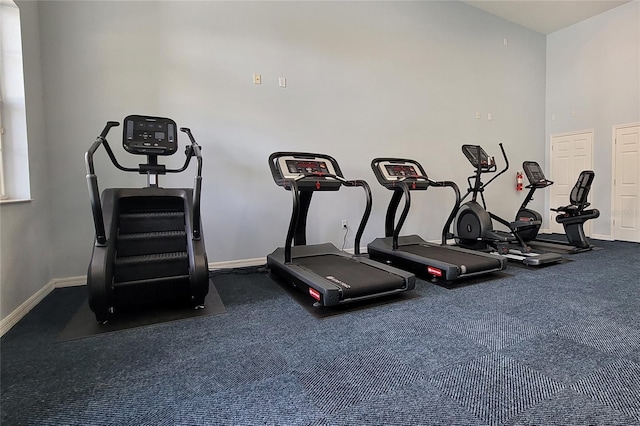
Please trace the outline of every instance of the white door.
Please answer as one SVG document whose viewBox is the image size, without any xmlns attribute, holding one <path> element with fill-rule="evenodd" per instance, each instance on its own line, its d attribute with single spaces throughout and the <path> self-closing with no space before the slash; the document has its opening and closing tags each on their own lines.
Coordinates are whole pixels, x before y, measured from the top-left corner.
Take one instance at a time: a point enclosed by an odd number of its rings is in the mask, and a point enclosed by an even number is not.
<svg viewBox="0 0 640 426">
<path fill-rule="evenodd" d="M 555 182 L 550 187 L 550 207 L 555 208 L 570 205 L 570 194 L 582 170 L 592 170 L 593 130 L 579 132 L 551 135 L 551 174 L 549 179 Z M 564 227 L 555 221 L 556 212 L 549 211 L 549 230 L 554 233 L 564 234 Z M 590 236 L 591 232 L 590 221 L 584 223 L 585 235 Z M 593 198 L 590 193 L 589 199 Z"/>
<path fill-rule="evenodd" d="M 614 143 L 613 190 L 613 213 L 612 217 L 613 237 L 617 240 L 640 242 L 640 123 L 635 125 L 619 126 L 614 127 Z"/>
</svg>

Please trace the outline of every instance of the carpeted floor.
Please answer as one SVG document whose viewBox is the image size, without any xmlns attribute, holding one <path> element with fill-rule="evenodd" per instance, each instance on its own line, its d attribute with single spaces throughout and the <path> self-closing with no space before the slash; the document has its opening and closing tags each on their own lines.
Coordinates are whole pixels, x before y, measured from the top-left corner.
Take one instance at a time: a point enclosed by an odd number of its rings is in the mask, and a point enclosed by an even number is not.
<svg viewBox="0 0 640 426">
<path fill-rule="evenodd" d="M 65 342 L 56 340 L 85 298 L 84 288 L 57 289 L 0 340 L 1 382 L 0 422 L 4 425 L 258 425 L 640 425 L 640 244 L 597 241 L 602 250 L 573 255 L 570 262 L 540 269 L 508 268 L 504 276 L 467 285 L 445 287 L 419 280 L 414 295 L 328 315 L 314 315 L 266 273 L 214 275 L 213 280 L 227 313 L 152 325 Z"/>
</svg>

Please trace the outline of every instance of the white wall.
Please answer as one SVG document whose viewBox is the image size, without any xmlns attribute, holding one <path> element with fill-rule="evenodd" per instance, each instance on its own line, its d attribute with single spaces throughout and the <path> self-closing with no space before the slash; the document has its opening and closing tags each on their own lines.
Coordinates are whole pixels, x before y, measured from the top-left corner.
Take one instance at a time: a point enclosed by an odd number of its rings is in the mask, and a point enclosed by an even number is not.
<svg viewBox="0 0 640 426">
<path fill-rule="evenodd" d="M 384 214 L 390 194 L 377 184 L 368 164 L 374 156 L 408 156 L 420 160 L 433 178 L 454 180 L 463 186 L 471 170 L 459 147 L 464 143 L 482 143 L 490 153 L 499 154 L 497 143 L 503 141 L 515 166 L 526 159 L 544 161 L 545 37 L 458 2 L 40 2 L 46 121 L 51 170 L 53 241 L 53 276 L 83 275 L 89 261 L 93 232 L 86 187 L 83 154 L 107 120 L 119 120 L 132 113 L 167 116 L 190 128 L 204 149 L 204 228 L 210 262 L 263 257 L 283 242 L 290 213 L 290 195 L 272 182 L 266 157 L 275 150 L 298 150 L 327 153 L 337 158 L 347 177 L 368 179 L 374 191 L 374 210 L 362 243 L 382 234 Z M 308 242 L 332 241 L 342 246 L 341 219 L 347 218 L 354 232 L 362 210 L 361 195 L 353 188 L 337 194 L 319 194 L 313 204 L 309 222 Z M 433 189 L 431 194 L 416 194 L 406 231 L 437 239 L 452 198 Z M 513 216 L 522 195 L 513 191 L 515 168 L 486 194 L 496 213 Z M 103 152 L 97 163 L 100 187 L 144 184 L 143 177 L 122 175 L 109 166 Z M 192 173 L 179 178 L 165 177 L 160 183 L 192 185 Z M 109 139 L 122 157 L 120 129 L 115 129 Z M 262 73 L 262 85 L 252 85 L 252 73 Z M 279 76 L 287 77 L 288 88 L 278 88 Z M 483 112 L 483 119 L 476 120 L 475 111 Z M 489 111 L 495 119 L 487 121 Z"/>
<path fill-rule="evenodd" d="M 592 206 L 600 210 L 602 216 L 593 222 L 592 233 L 606 236 L 610 236 L 611 204 L 612 126 L 640 121 L 640 2 L 634 1 L 547 36 L 546 144 L 552 134 L 589 129 L 594 129 L 594 169 L 596 176 L 592 189 Z"/>
<path fill-rule="evenodd" d="M 43 92 L 37 2 L 17 2 L 20 9 L 22 32 L 23 59 L 29 145 L 28 149 L 32 202 L 0 205 L 0 318 L 4 319 L 52 279 L 51 271 L 52 253 L 62 251 L 59 247 L 54 250 L 51 241 L 51 217 L 50 192 L 53 187 L 49 185 L 48 157 L 42 100 Z"/>
</svg>

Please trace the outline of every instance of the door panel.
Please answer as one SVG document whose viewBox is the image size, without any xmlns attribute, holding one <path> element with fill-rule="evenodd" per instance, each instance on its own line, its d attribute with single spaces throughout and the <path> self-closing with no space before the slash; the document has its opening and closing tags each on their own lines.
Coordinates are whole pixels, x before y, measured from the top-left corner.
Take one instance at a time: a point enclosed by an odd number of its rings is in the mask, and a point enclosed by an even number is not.
<svg viewBox="0 0 640 426">
<path fill-rule="evenodd" d="M 570 193 L 574 186 L 580 173 L 584 170 L 592 170 L 593 130 L 555 135 L 551 135 L 551 173 L 550 180 L 555 182 L 550 187 L 550 207 L 555 208 L 570 204 Z M 556 212 L 549 212 L 549 230 L 554 233 L 564 233 L 564 227 L 555 221 Z M 590 222 L 588 221 L 584 225 L 585 234 L 589 237 L 591 232 Z"/>
<path fill-rule="evenodd" d="M 613 218 L 613 238 L 619 240 L 640 242 L 640 125 L 631 125 L 629 126 L 616 126 L 614 143 L 615 151 L 614 171 Z"/>
</svg>

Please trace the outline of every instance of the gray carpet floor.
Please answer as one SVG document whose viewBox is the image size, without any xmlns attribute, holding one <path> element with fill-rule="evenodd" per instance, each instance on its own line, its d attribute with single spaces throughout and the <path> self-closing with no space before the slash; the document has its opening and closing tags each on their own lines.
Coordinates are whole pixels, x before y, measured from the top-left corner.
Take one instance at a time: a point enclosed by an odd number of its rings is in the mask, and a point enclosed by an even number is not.
<svg viewBox="0 0 640 426">
<path fill-rule="evenodd" d="M 55 290 L 0 340 L 1 424 L 6 425 L 536 425 L 640 425 L 640 244 L 596 241 L 601 250 L 573 255 L 570 262 L 538 269 L 510 267 L 500 276 L 466 285 L 441 286 L 419 280 L 413 296 L 341 311 L 331 315 L 313 315 L 303 301 L 265 273 L 216 275 L 212 278 L 227 313 L 150 325 L 60 343 L 57 338 L 86 298 L 84 287 Z"/>
</svg>

